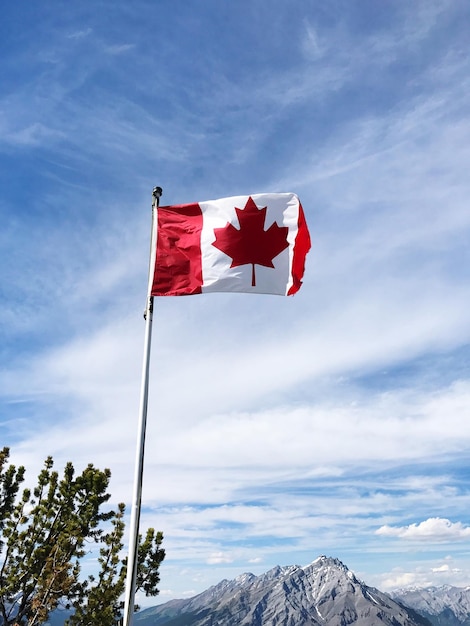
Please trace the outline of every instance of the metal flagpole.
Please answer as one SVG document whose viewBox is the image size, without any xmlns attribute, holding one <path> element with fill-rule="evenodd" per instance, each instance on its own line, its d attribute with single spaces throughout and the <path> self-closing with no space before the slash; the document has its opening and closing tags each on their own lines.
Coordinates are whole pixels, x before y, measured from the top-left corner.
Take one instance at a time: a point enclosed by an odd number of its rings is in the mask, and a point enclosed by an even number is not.
<svg viewBox="0 0 470 626">
<path fill-rule="evenodd" d="M 153 189 L 151 244 L 147 300 L 147 304 L 144 316 L 146 322 L 145 329 L 144 352 L 142 375 L 138 432 L 135 467 L 133 500 L 130 523 L 128 559 L 123 622 L 123 626 L 132 626 L 133 622 L 136 580 L 137 576 L 138 556 L 139 530 L 143 475 L 146 427 L 148 400 L 149 372 L 154 297 L 150 295 L 153 275 L 152 270 L 154 263 L 156 251 L 155 230 L 157 216 L 156 215 L 162 190 L 161 186 Z"/>
</svg>

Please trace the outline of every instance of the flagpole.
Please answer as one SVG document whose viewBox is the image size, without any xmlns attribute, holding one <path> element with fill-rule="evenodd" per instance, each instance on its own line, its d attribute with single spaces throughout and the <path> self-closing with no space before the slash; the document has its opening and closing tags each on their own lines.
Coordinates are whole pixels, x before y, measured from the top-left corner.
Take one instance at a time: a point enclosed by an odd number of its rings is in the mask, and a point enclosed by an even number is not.
<svg viewBox="0 0 470 626">
<path fill-rule="evenodd" d="M 152 278 L 152 260 L 156 251 L 155 238 L 156 212 L 159 206 L 159 201 L 162 194 L 162 187 L 154 187 L 152 197 L 152 221 L 148 287 L 146 308 L 144 316 L 146 321 L 145 328 L 144 351 L 142 374 L 138 431 L 135 466 L 133 500 L 131 512 L 125 596 L 123 626 L 132 626 L 133 622 L 138 561 L 139 530 L 143 477 L 145 442 L 148 401 L 149 373 L 154 299 L 151 294 Z"/>
</svg>

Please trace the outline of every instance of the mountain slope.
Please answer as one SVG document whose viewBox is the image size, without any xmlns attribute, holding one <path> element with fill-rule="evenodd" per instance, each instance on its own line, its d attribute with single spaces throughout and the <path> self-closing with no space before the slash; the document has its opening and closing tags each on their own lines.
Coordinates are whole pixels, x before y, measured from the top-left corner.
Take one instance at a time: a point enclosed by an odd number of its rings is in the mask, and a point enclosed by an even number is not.
<svg viewBox="0 0 470 626">
<path fill-rule="evenodd" d="M 470 588 L 461 588 L 449 586 L 443 586 L 439 587 L 431 587 L 424 589 L 411 589 L 397 590 L 390 595 L 401 603 L 413 608 L 417 612 L 423 616 L 427 617 L 432 624 L 436 626 L 470 626 Z"/>
<path fill-rule="evenodd" d="M 245 574 L 231 581 L 224 581 L 193 598 L 185 600 L 177 600 L 143 611 L 135 616 L 135 626 L 345 626 L 352 624 L 359 626 L 422 626 L 430 624 L 427 620 L 396 602 L 389 596 L 360 582 L 349 569 L 336 559 L 321 557 L 308 566 L 277 567 L 260 576 Z"/>
</svg>

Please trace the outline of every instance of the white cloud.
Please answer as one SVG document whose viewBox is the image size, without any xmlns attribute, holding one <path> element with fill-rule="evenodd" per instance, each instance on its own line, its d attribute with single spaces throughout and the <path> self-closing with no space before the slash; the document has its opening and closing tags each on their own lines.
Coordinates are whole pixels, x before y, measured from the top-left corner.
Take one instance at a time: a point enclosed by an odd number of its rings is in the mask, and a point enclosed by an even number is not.
<svg viewBox="0 0 470 626">
<path fill-rule="evenodd" d="M 70 33 L 70 34 L 66 36 L 71 39 L 80 39 L 88 37 L 92 32 L 92 28 L 85 28 L 87 29 L 80 30 Z"/>
<path fill-rule="evenodd" d="M 115 45 L 110 45 L 105 48 L 105 50 L 108 54 L 115 55 L 119 55 L 127 52 L 135 48 L 135 44 L 113 44 Z"/>
<path fill-rule="evenodd" d="M 207 558 L 206 562 L 211 565 L 216 564 L 227 563 L 231 563 L 233 559 L 227 554 L 220 552 L 216 552 L 218 553 L 213 553 Z"/>
<path fill-rule="evenodd" d="M 433 573 L 437 573 L 444 572 L 446 573 L 451 571 L 450 565 L 446 563 L 437 567 L 432 568 L 431 570 Z"/>
<path fill-rule="evenodd" d="M 459 587 L 468 586 L 468 582 L 470 575 L 470 571 L 465 561 L 458 557 L 445 556 L 441 559 L 428 561 L 420 561 L 419 556 L 416 560 L 417 566 L 408 570 L 401 568 L 395 568 L 391 571 L 374 576 L 368 578 L 366 582 L 388 592 L 392 592 L 399 589 L 414 588 L 421 588 L 445 585 L 451 585 Z"/>
<path fill-rule="evenodd" d="M 65 139 L 65 134 L 61 131 L 46 127 L 43 123 L 35 122 L 27 126 L 16 130 L 12 130 L 6 133 L 3 138 L 5 142 L 24 147 L 32 147 L 46 143 L 55 142 Z"/>
<path fill-rule="evenodd" d="M 460 522 L 454 523 L 447 519 L 439 518 L 430 518 L 422 522 L 400 527 L 383 526 L 376 531 L 377 536 L 378 535 L 416 541 L 449 542 L 467 540 L 470 536 L 470 526 L 465 526 Z"/>
</svg>

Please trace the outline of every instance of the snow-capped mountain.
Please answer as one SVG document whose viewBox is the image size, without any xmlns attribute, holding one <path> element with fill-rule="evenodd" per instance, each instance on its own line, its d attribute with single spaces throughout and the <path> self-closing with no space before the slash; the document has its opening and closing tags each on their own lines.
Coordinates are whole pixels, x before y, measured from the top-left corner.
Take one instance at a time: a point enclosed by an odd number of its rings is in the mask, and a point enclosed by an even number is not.
<svg viewBox="0 0 470 626">
<path fill-rule="evenodd" d="M 393 592 L 391 596 L 401 603 L 412 608 L 420 614 L 428 618 L 431 623 L 436 626 L 470 626 L 470 587 L 465 588 L 461 588 L 449 586 L 441 586 L 439 587 L 431 587 L 424 589 L 404 589 Z"/>
<path fill-rule="evenodd" d="M 394 600 L 389 596 L 360 582 L 351 571 L 337 559 L 322 556 L 307 566 L 276 567 L 262 575 L 244 574 L 231 581 L 224 580 L 219 584 L 192 598 L 184 600 L 175 600 L 141 612 L 135 616 L 135 626 L 337 626 L 353 624 L 359 626 L 429 626 L 429 621 Z"/>
</svg>

